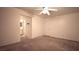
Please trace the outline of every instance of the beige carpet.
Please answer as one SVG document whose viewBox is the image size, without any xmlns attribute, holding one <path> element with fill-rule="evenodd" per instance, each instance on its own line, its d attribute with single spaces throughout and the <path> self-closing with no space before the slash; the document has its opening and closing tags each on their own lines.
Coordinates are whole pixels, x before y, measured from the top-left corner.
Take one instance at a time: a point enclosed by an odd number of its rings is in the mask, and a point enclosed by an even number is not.
<svg viewBox="0 0 79 59">
<path fill-rule="evenodd" d="M 2 50 L 5 51 L 79 51 L 79 42 L 68 40 L 55 38 L 47 36 L 43 36 L 33 39 L 25 39 L 18 43 L 6 46 L 2 47 L 0 47 L 1 52 Z"/>
</svg>

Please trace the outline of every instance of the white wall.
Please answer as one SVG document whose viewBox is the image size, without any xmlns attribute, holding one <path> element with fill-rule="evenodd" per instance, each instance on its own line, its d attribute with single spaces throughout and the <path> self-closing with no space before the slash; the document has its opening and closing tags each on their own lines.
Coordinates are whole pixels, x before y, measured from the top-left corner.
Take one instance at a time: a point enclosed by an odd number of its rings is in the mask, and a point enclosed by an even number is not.
<svg viewBox="0 0 79 59">
<path fill-rule="evenodd" d="M 0 8 L 0 46 L 6 45 L 9 44 L 15 43 L 20 41 L 20 30 L 19 26 L 20 28 L 19 22 L 21 15 L 25 15 L 30 16 L 30 14 L 29 14 L 26 12 L 25 12 L 22 10 L 15 8 Z"/>
<path fill-rule="evenodd" d="M 45 26 L 45 34 L 50 36 L 55 37 L 67 39 L 77 41 L 79 41 L 79 13 L 71 13 L 73 14 L 68 14 L 54 17 L 50 17 L 46 19 Z"/>
<path fill-rule="evenodd" d="M 44 30 L 43 32 L 44 28 L 44 19 L 42 17 L 34 15 L 32 18 L 32 38 L 34 38 L 40 36 L 44 34 Z"/>
</svg>

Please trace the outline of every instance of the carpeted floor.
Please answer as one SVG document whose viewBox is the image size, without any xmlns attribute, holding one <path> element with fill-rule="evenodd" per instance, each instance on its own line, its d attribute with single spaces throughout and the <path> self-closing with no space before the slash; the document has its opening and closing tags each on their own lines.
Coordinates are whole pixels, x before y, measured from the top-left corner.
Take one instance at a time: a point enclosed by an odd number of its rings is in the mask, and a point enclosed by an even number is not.
<svg viewBox="0 0 79 59">
<path fill-rule="evenodd" d="M 25 39 L 18 43 L 6 46 L 2 47 L 0 47 L 0 51 L 79 51 L 79 42 L 68 40 L 55 38 L 47 36 L 43 36 L 33 39 Z"/>
</svg>

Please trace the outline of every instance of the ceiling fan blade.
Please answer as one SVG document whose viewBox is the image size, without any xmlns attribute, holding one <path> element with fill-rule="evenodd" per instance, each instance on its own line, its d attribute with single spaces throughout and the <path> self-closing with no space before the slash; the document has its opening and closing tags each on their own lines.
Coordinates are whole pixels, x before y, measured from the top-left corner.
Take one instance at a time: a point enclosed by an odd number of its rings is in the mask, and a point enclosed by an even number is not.
<svg viewBox="0 0 79 59">
<path fill-rule="evenodd" d="M 44 12 L 42 10 L 39 15 L 40 15 Z"/>
<path fill-rule="evenodd" d="M 50 11 L 59 11 L 56 9 L 47 9 Z"/>
<path fill-rule="evenodd" d="M 47 11 L 47 15 L 50 15 L 49 11 Z"/>
</svg>

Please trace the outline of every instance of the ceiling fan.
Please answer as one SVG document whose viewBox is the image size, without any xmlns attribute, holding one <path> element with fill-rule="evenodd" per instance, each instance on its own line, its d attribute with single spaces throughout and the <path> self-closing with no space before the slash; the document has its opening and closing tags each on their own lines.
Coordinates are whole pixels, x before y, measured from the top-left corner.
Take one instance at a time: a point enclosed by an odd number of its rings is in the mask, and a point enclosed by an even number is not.
<svg viewBox="0 0 79 59">
<path fill-rule="evenodd" d="M 55 11 L 55 12 L 59 10 L 55 9 L 51 9 L 47 7 L 43 7 L 42 9 L 34 9 L 37 10 L 41 10 L 40 15 L 43 14 L 50 15 L 50 12 L 48 11 Z"/>
</svg>

